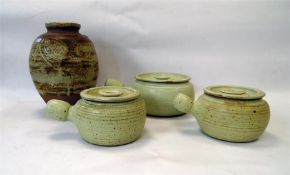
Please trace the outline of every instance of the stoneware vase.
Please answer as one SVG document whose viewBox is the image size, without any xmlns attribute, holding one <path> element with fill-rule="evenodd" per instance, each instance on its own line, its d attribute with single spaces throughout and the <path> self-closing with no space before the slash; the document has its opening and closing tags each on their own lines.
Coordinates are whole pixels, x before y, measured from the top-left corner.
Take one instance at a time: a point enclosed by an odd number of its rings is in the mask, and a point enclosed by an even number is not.
<svg viewBox="0 0 290 175">
<path fill-rule="evenodd" d="M 96 52 L 93 44 L 88 37 L 79 33 L 80 24 L 74 23 L 46 23 L 47 32 L 37 37 L 32 45 L 29 61 L 30 71 L 34 84 L 39 93 L 46 103 L 49 99 L 57 99 L 64 100 L 73 105 L 80 98 L 79 91 L 95 86 L 98 72 L 98 62 Z"/>
<path fill-rule="evenodd" d="M 69 120 L 75 124 L 83 138 L 90 143 L 98 145 L 109 146 L 123 145 L 135 141 L 140 137 L 144 127 L 146 115 L 145 108 L 145 102 L 140 96 L 138 91 L 134 89 L 126 87 L 112 87 L 108 86 L 106 87 L 97 87 L 88 89 L 81 92 L 81 98 L 74 106 L 70 106 L 70 104 L 64 101 L 58 100 L 50 100 L 47 104 L 47 113 L 48 117 L 64 121 Z"/>
<path fill-rule="evenodd" d="M 191 78 L 183 74 L 171 73 L 141 73 L 136 75 L 136 79 L 132 87 L 140 92 L 141 96 L 145 101 L 147 114 L 153 116 L 165 117 L 176 116 L 184 114 L 184 112 L 179 111 L 175 109 L 173 105 L 173 101 L 177 94 L 182 93 L 188 96 L 192 99 L 194 99 L 194 90 L 193 85 L 189 82 Z M 108 79 L 104 85 L 119 86 L 123 86 L 125 85 L 117 80 L 112 79 Z"/>
<path fill-rule="evenodd" d="M 256 140 L 264 131 L 268 124 L 270 116 L 270 111 L 268 103 L 262 99 L 266 94 L 260 90 L 250 88 L 235 86 L 228 86 L 221 85 L 217 86 L 210 86 L 204 89 L 204 94 L 200 96 L 193 106 L 193 100 L 184 94 L 179 94 L 174 101 L 174 106 L 179 110 L 183 112 L 191 112 L 196 118 L 202 131 L 209 136 L 222 140 L 233 142 L 248 142 Z"/>
</svg>

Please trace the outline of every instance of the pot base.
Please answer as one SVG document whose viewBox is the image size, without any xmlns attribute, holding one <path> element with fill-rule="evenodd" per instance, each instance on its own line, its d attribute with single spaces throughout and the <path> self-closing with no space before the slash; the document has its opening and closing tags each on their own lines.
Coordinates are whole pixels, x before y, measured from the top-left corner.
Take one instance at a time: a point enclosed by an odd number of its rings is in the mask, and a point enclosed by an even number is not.
<svg viewBox="0 0 290 175">
<path fill-rule="evenodd" d="M 255 138 L 246 140 L 245 138 L 244 140 L 238 139 L 240 140 L 229 139 L 221 138 L 213 136 L 207 133 L 201 129 L 200 130 L 201 132 L 207 136 L 214 139 L 227 142 L 236 143 L 248 143 L 253 142 L 259 139 L 257 138 L 259 137 Z"/>
<path fill-rule="evenodd" d="M 97 145 L 97 146 L 110 147 L 120 146 L 127 145 L 136 141 L 140 139 L 141 135 L 135 139 L 125 143 L 121 143 L 111 144 L 101 144 L 93 142 L 91 142 L 88 140 L 86 140 L 83 136 L 82 138 L 84 141 L 90 144 Z"/>
<path fill-rule="evenodd" d="M 186 113 L 180 113 L 182 114 L 172 115 L 157 115 L 147 114 L 146 113 L 147 117 L 156 118 L 172 118 L 184 116 Z"/>
</svg>

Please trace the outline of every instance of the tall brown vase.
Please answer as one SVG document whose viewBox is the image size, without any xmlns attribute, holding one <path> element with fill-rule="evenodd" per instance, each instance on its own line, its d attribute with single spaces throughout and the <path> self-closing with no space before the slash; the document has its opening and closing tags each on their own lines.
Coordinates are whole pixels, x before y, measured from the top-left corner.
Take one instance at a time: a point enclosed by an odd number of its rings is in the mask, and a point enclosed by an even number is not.
<svg viewBox="0 0 290 175">
<path fill-rule="evenodd" d="M 46 23 L 47 33 L 45 33 L 36 38 L 32 45 L 29 61 L 30 71 L 34 84 L 39 93 L 45 102 L 51 99 L 60 99 L 68 102 L 73 105 L 80 97 L 80 91 L 95 86 L 98 73 L 98 62 L 96 52 L 92 42 L 90 41 L 88 37 L 79 33 L 80 24 L 74 23 Z"/>
</svg>

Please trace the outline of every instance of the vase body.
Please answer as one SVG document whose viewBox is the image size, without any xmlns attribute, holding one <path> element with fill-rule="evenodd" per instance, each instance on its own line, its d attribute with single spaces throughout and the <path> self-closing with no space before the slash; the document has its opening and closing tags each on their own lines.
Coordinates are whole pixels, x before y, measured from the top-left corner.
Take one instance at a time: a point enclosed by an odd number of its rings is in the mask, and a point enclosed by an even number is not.
<svg viewBox="0 0 290 175">
<path fill-rule="evenodd" d="M 32 45 L 29 61 L 30 71 L 34 84 L 39 93 L 46 103 L 49 99 L 57 99 L 66 101 L 73 105 L 80 97 L 80 91 L 95 86 L 98 73 L 98 62 L 96 52 L 93 44 L 88 37 L 79 33 L 80 25 L 75 23 L 46 23 L 47 33 L 45 33 L 36 38 Z"/>
</svg>

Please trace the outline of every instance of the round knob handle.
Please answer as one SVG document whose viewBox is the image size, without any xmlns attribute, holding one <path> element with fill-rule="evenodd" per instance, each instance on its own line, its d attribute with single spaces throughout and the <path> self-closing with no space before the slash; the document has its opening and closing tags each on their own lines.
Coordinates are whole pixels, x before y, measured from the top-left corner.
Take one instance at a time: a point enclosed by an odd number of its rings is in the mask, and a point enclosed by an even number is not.
<svg viewBox="0 0 290 175">
<path fill-rule="evenodd" d="M 99 94 L 102 96 L 109 97 L 117 97 L 123 94 L 122 93 L 122 92 L 118 90 L 104 89 L 103 90 L 99 90 Z"/>
<path fill-rule="evenodd" d="M 235 95 L 240 95 L 245 94 L 245 91 L 244 90 L 234 89 L 220 89 L 219 91 L 223 93 Z"/>
<path fill-rule="evenodd" d="M 162 74 L 158 74 L 160 75 L 155 75 L 154 78 L 160 80 L 167 80 L 171 77 L 170 76 Z"/>
</svg>

